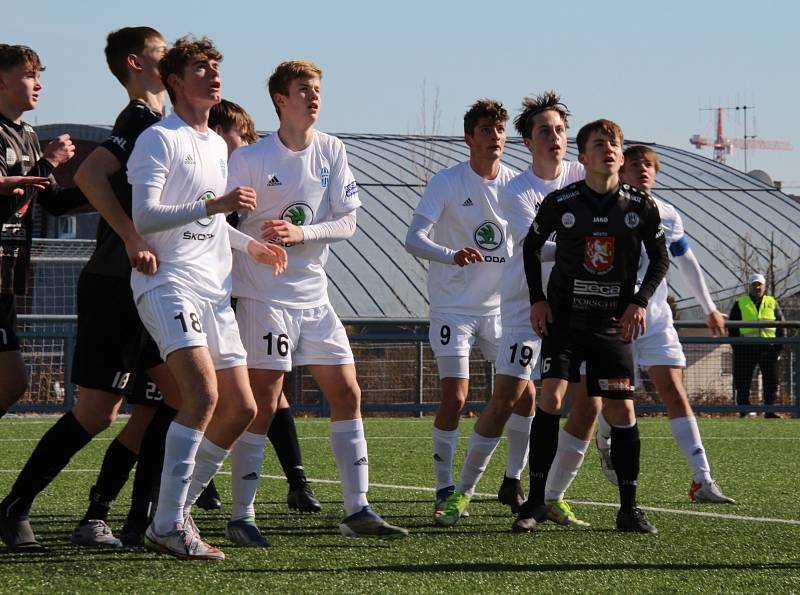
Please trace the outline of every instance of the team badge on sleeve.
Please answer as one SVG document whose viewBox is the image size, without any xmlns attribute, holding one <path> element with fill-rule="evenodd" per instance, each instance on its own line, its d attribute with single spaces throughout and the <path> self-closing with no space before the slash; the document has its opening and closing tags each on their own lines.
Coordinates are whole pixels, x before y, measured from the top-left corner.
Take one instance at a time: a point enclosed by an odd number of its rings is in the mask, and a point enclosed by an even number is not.
<svg viewBox="0 0 800 595">
<path fill-rule="evenodd" d="M 624 222 L 628 228 L 633 229 L 637 227 L 640 222 L 640 218 L 638 214 L 634 212 L 629 212 L 625 215 Z"/>
<path fill-rule="evenodd" d="M 603 273 L 608 272 L 612 268 L 614 257 L 615 238 L 609 236 L 585 237 L 584 262 L 584 266 L 588 271 L 596 273 Z"/>
</svg>

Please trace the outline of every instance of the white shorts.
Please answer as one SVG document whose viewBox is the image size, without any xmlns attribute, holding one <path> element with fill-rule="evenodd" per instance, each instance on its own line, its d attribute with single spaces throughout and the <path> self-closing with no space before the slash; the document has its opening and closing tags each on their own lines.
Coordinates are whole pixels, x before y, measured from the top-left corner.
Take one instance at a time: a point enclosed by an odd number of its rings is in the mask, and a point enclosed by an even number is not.
<svg viewBox="0 0 800 595">
<path fill-rule="evenodd" d="M 429 339 L 431 347 L 436 357 L 468 357 L 472 348 L 476 343 L 487 361 L 493 361 L 496 357 L 502 331 L 500 315 L 482 316 L 472 316 L 447 313 L 431 312 L 430 317 Z"/>
<path fill-rule="evenodd" d="M 218 303 L 201 298 L 190 290 L 171 284 L 164 284 L 142 294 L 137 301 L 137 309 L 144 325 L 157 344 L 162 358 L 166 361 L 168 354 L 183 348 L 203 346 L 207 348 L 216 370 L 246 365 L 247 355 L 242 344 L 234 313 L 228 302 Z"/>
<path fill-rule="evenodd" d="M 657 365 L 679 367 L 686 367 L 686 359 L 676 331 L 671 323 L 663 326 L 649 330 L 646 334 L 633 342 L 633 354 L 636 367 L 648 368 Z"/>
<path fill-rule="evenodd" d="M 495 362 L 495 372 L 499 375 L 504 375 L 526 380 L 535 379 L 540 379 L 540 372 L 538 364 L 541 347 L 541 340 L 529 325 L 525 327 L 511 327 L 504 328 Z"/>
<path fill-rule="evenodd" d="M 344 326 L 329 303 L 315 308 L 290 308 L 246 298 L 239 298 L 237 302 L 236 318 L 242 331 L 242 337 L 247 353 L 247 368 L 290 371 L 294 366 L 311 365 L 341 365 L 355 363 Z"/>
</svg>

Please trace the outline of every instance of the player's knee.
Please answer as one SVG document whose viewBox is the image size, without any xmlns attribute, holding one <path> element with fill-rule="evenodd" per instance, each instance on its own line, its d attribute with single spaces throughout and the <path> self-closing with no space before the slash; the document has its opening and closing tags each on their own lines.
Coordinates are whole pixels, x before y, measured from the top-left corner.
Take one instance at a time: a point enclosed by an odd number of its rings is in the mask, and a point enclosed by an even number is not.
<svg viewBox="0 0 800 595">
<path fill-rule="evenodd" d="M 361 394 L 360 386 L 356 383 L 348 383 L 340 388 L 339 390 L 332 391 L 331 393 L 326 395 L 328 399 L 332 404 L 343 405 L 353 405 L 360 406 Z"/>
</svg>

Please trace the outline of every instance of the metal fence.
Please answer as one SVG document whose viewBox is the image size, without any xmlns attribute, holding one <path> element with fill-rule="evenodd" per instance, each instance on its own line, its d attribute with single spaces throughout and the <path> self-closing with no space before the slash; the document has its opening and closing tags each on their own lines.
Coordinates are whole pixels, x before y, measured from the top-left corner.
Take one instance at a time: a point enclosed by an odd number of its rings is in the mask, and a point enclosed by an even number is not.
<svg viewBox="0 0 800 595">
<path fill-rule="evenodd" d="M 800 418 L 800 336 L 790 336 L 774 339 L 716 338 L 708 336 L 681 336 L 687 360 L 684 379 L 694 411 L 707 413 L 786 412 Z M 353 347 L 362 395 L 362 409 L 366 412 L 421 415 L 437 408 L 440 396 L 439 380 L 435 359 L 428 345 L 427 333 L 428 323 L 423 320 L 344 320 Z M 29 372 L 29 390 L 12 411 L 43 412 L 68 410 L 79 395 L 69 380 L 76 329 L 76 317 L 67 315 L 59 316 L 20 315 L 20 333 L 22 350 Z M 760 374 L 756 371 L 751 390 L 749 407 L 738 407 L 734 401 L 732 346 L 741 344 L 779 345 L 777 400 L 772 407 L 766 407 L 762 399 Z M 315 382 L 304 368 L 299 368 L 286 376 L 285 391 L 295 410 L 323 416 L 328 414 L 327 404 Z M 467 407 L 468 412 L 480 410 L 493 391 L 494 365 L 483 360 L 478 351 L 474 349 L 470 367 L 471 379 Z M 636 406 L 642 412 L 664 411 L 651 382 L 643 371 Z M 675 322 L 679 329 L 697 328 L 703 323 Z M 800 323 L 790 322 L 783 326 L 796 329 Z"/>
</svg>

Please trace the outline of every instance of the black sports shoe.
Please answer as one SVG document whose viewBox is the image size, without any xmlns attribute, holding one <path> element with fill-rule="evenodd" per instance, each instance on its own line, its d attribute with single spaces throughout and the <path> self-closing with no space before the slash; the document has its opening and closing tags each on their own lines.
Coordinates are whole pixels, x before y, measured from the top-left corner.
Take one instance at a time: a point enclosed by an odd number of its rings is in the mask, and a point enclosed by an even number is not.
<svg viewBox="0 0 800 595">
<path fill-rule="evenodd" d="M 308 482 L 305 481 L 294 486 L 290 485 L 287 497 L 287 504 L 289 509 L 301 512 L 317 513 L 321 511 L 321 504 L 315 496 Z"/>
<path fill-rule="evenodd" d="M 543 503 L 535 504 L 530 500 L 526 500 L 520 507 L 518 511 L 518 517 L 512 525 L 512 531 L 517 532 L 530 532 L 534 531 L 539 523 L 544 522 L 547 518 L 547 506 Z"/>
<path fill-rule="evenodd" d="M 616 519 L 616 525 L 618 530 L 624 532 L 658 534 L 657 528 L 648 522 L 644 513 L 640 508 L 636 507 L 629 511 L 619 510 Z"/>
<path fill-rule="evenodd" d="M 197 500 L 195 505 L 205 510 L 219 510 L 222 506 L 221 500 L 213 479 L 212 479 Z"/>
<path fill-rule="evenodd" d="M 119 534 L 119 538 L 123 545 L 127 547 L 138 548 L 144 548 L 144 538 L 146 527 L 139 527 L 134 524 L 126 522 L 122 529 L 121 533 Z"/>
<path fill-rule="evenodd" d="M 498 499 L 500 503 L 509 506 L 512 513 L 516 514 L 525 501 L 524 493 L 520 479 L 510 478 L 505 475 L 498 492 Z"/>
<path fill-rule="evenodd" d="M 0 517 L 0 537 L 6 544 L 11 552 L 42 552 L 46 550 L 37 540 L 27 516 L 23 517 L 6 517 Z"/>
</svg>

